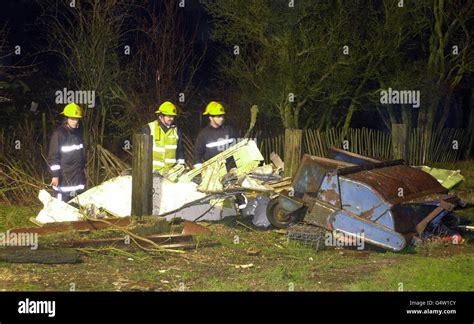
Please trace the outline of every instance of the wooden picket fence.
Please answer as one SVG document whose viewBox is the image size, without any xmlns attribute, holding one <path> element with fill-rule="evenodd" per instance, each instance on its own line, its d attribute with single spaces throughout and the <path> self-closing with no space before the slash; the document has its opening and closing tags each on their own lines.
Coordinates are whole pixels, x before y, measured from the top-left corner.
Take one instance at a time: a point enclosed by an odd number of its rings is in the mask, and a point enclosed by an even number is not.
<svg viewBox="0 0 474 324">
<path fill-rule="evenodd" d="M 328 149 L 332 146 L 350 151 L 355 153 L 385 160 L 393 158 L 392 151 L 392 143 L 391 134 L 378 130 L 366 128 L 352 128 L 348 129 L 344 137 L 342 128 L 332 128 L 325 131 L 319 131 L 315 129 L 305 129 L 303 132 L 303 153 L 319 156 L 327 156 Z M 431 137 L 427 140 L 423 140 L 423 132 L 419 129 L 412 129 L 410 134 L 409 153 L 409 159 L 408 163 L 411 165 L 418 165 L 436 162 L 455 162 L 460 158 L 466 141 L 464 129 L 444 129 L 441 131 L 434 131 Z M 284 158 L 284 134 L 272 137 L 260 139 L 258 142 L 259 147 L 266 161 L 269 161 L 271 152 L 275 152 Z"/>
<path fill-rule="evenodd" d="M 466 134 L 467 132 L 463 129 L 444 129 L 441 131 L 433 132 L 432 136 L 427 140 L 423 140 L 423 134 L 420 129 L 413 129 L 410 136 L 409 150 L 410 154 L 410 165 L 420 165 L 433 162 L 438 162 L 449 163 L 454 162 L 460 159 L 463 151 L 468 142 Z"/>
<path fill-rule="evenodd" d="M 342 128 L 331 128 L 325 131 L 320 131 L 316 129 L 303 129 L 303 144 L 302 153 L 319 156 L 327 156 L 328 150 L 332 146 L 360 154 L 384 160 L 393 159 L 391 133 L 367 128 L 349 128 L 344 137 Z M 409 165 L 420 165 L 435 162 L 454 162 L 461 158 L 462 151 L 467 142 L 464 129 L 444 129 L 440 131 L 434 131 L 432 135 L 428 140 L 424 140 L 422 130 L 417 128 L 411 130 L 409 148 Z M 270 162 L 270 154 L 275 151 L 283 160 L 284 154 L 285 137 L 284 133 L 271 137 L 263 137 L 261 130 L 256 130 L 249 136 L 256 139 L 260 150 L 266 161 Z M 192 160 L 194 145 L 191 139 L 185 136 L 185 153 L 187 162 Z"/>
</svg>

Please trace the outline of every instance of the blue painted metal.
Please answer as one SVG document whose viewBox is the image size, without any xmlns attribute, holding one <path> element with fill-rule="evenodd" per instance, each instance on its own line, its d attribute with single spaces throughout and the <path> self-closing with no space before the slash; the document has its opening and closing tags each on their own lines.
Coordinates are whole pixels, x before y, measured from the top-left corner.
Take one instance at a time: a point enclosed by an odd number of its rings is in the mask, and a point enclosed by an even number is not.
<svg viewBox="0 0 474 324">
<path fill-rule="evenodd" d="M 356 165 L 361 166 L 366 165 L 370 165 L 374 163 L 381 162 L 381 161 L 376 159 L 361 155 L 343 150 L 333 147 L 331 147 L 328 152 L 328 157 L 335 160 L 342 161 Z"/>
<path fill-rule="evenodd" d="M 366 157 L 336 149 L 332 156 L 341 161 L 305 155 L 293 182 L 295 194 L 299 199 L 295 201 L 280 196 L 281 206 L 289 212 L 296 210 L 304 203 L 308 208 L 305 218 L 307 223 L 350 234 L 357 234 L 364 233 L 365 241 L 392 251 L 400 251 L 407 244 L 404 235 L 410 237 L 416 233 L 416 225 L 427 216 L 435 208 L 449 198 L 451 204 L 457 205 L 453 196 L 442 195 L 444 190 L 435 179 L 418 170 L 402 165 L 400 161 L 392 161 L 382 162 Z M 431 223 L 434 227 L 450 212 L 444 211 L 433 219 Z M 398 188 L 403 188 L 405 192 L 409 194 L 407 198 L 398 195 Z M 423 208 L 414 208 L 410 210 L 408 202 L 414 202 Z M 437 199 L 427 198 L 434 194 L 439 195 Z"/>
<path fill-rule="evenodd" d="M 341 187 L 341 203 L 342 209 L 357 215 L 362 218 L 367 219 L 386 226 L 393 229 L 394 225 L 392 216 L 389 210 L 392 205 L 383 200 L 372 188 L 366 185 L 341 176 L 339 179 Z"/>
<path fill-rule="evenodd" d="M 400 251 L 405 247 L 406 243 L 404 236 L 383 225 L 377 224 L 361 218 L 349 212 L 340 210 L 330 217 L 330 227 L 327 229 L 333 229 L 342 232 L 342 233 L 360 236 L 364 241 L 383 248 L 394 251 Z"/>
<path fill-rule="evenodd" d="M 368 165 L 372 164 L 372 162 L 353 156 L 348 155 L 343 153 L 344 152 L 339 152 L 335 153 L 331 156 L 330 157 L 336 160 L 351 163 L 357 165 Z"/>
</svg>

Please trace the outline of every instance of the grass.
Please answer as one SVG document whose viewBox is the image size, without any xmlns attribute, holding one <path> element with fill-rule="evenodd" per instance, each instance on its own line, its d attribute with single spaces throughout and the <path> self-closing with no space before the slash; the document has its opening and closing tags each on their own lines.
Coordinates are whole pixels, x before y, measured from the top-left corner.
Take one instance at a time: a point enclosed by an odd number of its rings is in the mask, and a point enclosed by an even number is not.
<svg viewBox="0 0 474 324">
<path fill-rule="evenodd" d="M 409 260 L 386 267 L 377 272 L 367 280 L 362 280 L 348 287 L 349 290 L 364 291 L 397 291 L 401 289 L 404 291 L 474 291 L 474 280 L 472 276 L 474 272 L 474 254 L 463 254 L 444 258 L 437 258 L 417 256 L 413 256 Z"/>
<path fill-rule="evenodd" d="M 41 209 L 43 207 L 33 206 L 25 206 L 27 207 L 19 206 L 12 206 L 4 205 L 0 204 L 0 231 L 3 232 L 11 228 L 20 227 L 29 227 L 34 226 L 29 220 L 30 217 L 35 217 Z"/>
<path fill-rule="evenodd" d="M 184 255 L 163 255 L 159 257 L 150 257 L 141 261 L 137 258 L 130 259 L 126 256 L 96 253 L 83 257 L 84 263 L 69 265 L 49 265 L 0 263 L 0 290 L 68 290 L 70 283 L 75 283 L 77 291 L 92 290 L 138 290 L 175 291 L 182 289 L 193 291 L 290 291 L 397 290 L 398 282 L 404 282 L 404 290 L 465 290 L 474 291 L 472 280 L 474 250 L 470 244 L 455 246 L 434 245 L 421 248 L 412 248 L 411 252 L 397 253 L 336 249 L 317 252 L 306 247 L 285 243 L 284 236 L 267 231 L 252 232 L 219 224 L 213 224 L 209 226 L 224 242 L 238 234 L 241 239 L 239 244 L 227 243 L 217 247 L 204 248 L 188 252 Z M 246 252 L 251 249 L 259 251 L 259 255 L 250 255 Z M 146 256 L 138 251 L 139 256 Z"/>
</svg>

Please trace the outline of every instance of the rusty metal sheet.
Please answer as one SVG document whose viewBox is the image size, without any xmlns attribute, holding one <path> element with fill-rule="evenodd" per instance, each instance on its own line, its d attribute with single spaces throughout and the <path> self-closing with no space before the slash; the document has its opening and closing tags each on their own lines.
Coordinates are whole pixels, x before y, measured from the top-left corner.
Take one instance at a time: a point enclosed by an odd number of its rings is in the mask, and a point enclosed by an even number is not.
<svg viewBox="0 0 474 324">
<path fill-rule="evenodd" d="M 337 208 L 341 208 L 341 204 L 339 184 L 337 172 L 327 172 L 325 176 L 320 185 L 317 198 L 322 201 L 328 203 L 333 206 Z"/>
<path fill-rule="evenodd" d="M 394 204 L 435 193 L 445 193 L 446 189 L 442 187 L 436 179 L 424 172 L 408 166 L 402 165 L 395 165 L 397 166 L 386 167 L 378 169 L 366 170 L 344 175 L 348 178 L 369 185 L 388 202 Z M 400 189 L 403 189 L 403 195 L 400 197 Z"/>
<path fill-rule="evenodd" d="M 185 220 L 183 224 L 182 236 L 183 235 L 206 235 L 208 236 L 212 234 L 211 230 L 203 226 L 187 220 Z"/>
<path fill-rule="evenodd" d="M 99 220 L 91 220 L 68 222 L 55 223 L 51 224 L 47 224 L 41 227 L 16 228 L 9 231 L 12 233 L 37 233 L 40 235 L 44 235 L 61 232 L 75 230 L 100 230 L 109 228 L 113 226 L 126 227 L 130 225 L 131 221 L 129 217 L 123 217 L 125 218 L 111 219 L 106 219 L 111 225 Z"/>
</svg>

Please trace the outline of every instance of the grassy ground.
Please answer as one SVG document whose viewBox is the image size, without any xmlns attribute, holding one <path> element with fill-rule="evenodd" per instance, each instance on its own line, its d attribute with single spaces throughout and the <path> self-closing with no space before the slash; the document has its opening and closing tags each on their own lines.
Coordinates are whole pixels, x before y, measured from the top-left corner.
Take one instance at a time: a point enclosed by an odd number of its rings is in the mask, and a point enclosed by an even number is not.
<svg viewBox="0 0 474 324">
<path fill-rule="evenodd" d="M 166 253 L 152 258 L 141 252 L 136 252 L 132 255 L 119 255 L 109 252 L 89 254 L 83 257 L 83 263 L 66 265 L 49 265 L 0 263 L 0 290 L 20 290 L 33 291 L 53 290 L 66 291 L 72 288 L 78 291 L 180 291 L 347 291 L 474 291 L 474 244 L 468 242 L 458 245 L 447 245 L 432 243 L 419 247 L 409 247 L 400 253 L 384 252 L 368 250 L 330 249 L 318 252 L 310 248 L 287 241 L 285 234 L 272 230 L 252 230 L 236 222 L 236 218 L 227 218 L 220 223 L 204 224 L 212 230 L 214 238 L 220 242 L 220 246 L 196 249 L 179 255 Z M 454 191 L 470 203 L 467 208 L 457 211 L 468 221 L 474 222 L 474 181 L 474 168 L 471 160 L 447 167 L 461 169 L 467 180 Z M 41 207 L 14 207 L 0 206 L 0 233 L 12 227 L 31 226 L 27 218 L 37 214 Z M 78 237 L 84 234 L 68 233 L 40 239 L 40 246 L 65 238 Z M 106 231 L 94 236 L 112 234 Z M 472 242 L 472 236 L 466 236 Z"/>
</svg>

